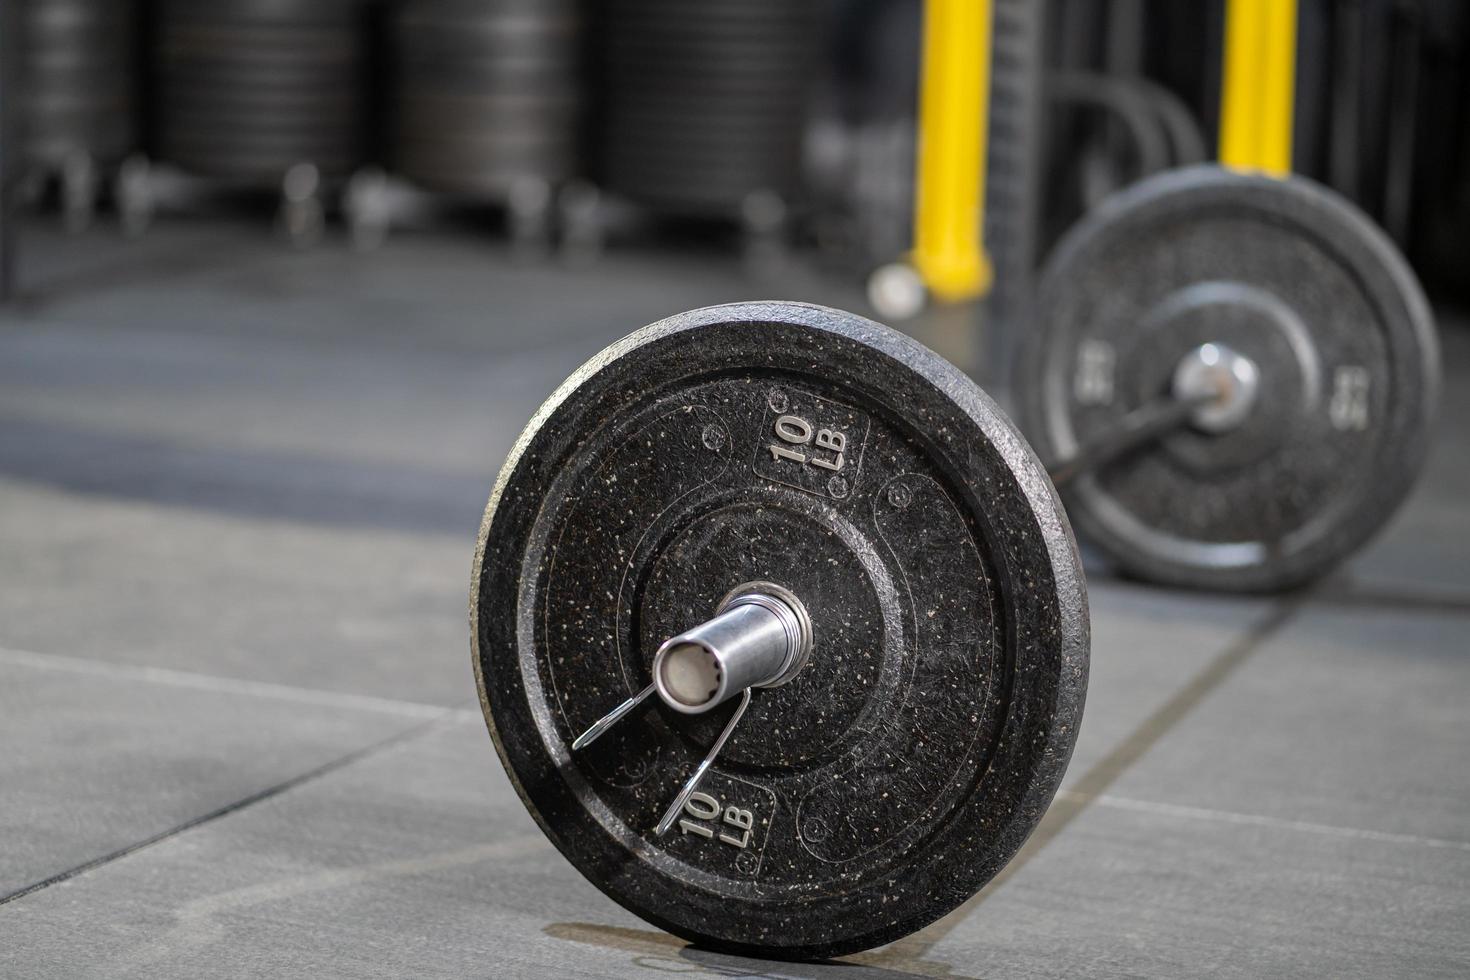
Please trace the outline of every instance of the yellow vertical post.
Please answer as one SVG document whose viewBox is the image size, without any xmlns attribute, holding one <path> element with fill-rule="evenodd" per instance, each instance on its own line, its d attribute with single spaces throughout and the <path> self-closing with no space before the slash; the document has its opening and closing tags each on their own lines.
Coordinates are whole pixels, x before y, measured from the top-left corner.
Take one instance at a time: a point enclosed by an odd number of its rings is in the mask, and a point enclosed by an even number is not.
<svg viewBox="0 0 1470 980">
<path fill-rule="evenodd" d="M 991 0 L 925 0 L 917 148 L 913 264 L 931 295 L 943 301 L 956 301 L 982 296 L 989 288 L 994 273 L 983 246 L 983 203 L 990 78 Z"/>
<path fill-rule="evenodd" d="M 1264 172 L 1270 176 L 1285 177 L 1291 172 L 1296 46 L 1297 0 L 1228 0 L 1226 25 L 1219 149 L 1220 162 L 1227 167 Z"/>
</svg>

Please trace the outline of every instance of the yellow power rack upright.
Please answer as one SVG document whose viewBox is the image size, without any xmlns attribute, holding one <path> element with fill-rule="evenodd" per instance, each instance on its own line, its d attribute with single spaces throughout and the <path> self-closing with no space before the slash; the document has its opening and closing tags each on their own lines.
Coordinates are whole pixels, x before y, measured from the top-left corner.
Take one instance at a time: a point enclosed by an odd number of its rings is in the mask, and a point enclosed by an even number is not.
<svg viewBox="0 0 1470 980">
<path fill-rule="evenodd" d="M 1282 179 L 1291 173 L 1296 46 L 1297 0 L 1230 0 L 1227 6 L 1218 161 L 1231 169 L 1256 171 Z"/>
<path fill-rule="evenodd" d="M 983 210 L 991 60 L 992 0 L 929 0 L 925 3 L 916 172 L 913 265 L 931 296 L 947 303 L 984 296 L 993 280 L 993 269 L 983 244 Z"/>
</svg>

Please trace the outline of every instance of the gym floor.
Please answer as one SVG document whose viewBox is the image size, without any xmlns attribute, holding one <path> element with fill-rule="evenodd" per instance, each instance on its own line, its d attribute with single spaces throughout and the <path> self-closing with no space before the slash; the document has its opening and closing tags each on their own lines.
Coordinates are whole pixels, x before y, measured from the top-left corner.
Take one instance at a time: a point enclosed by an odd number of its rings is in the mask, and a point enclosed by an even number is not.
<svg viewBox="0 0 1470 980">
<path fill-rule="evenodd" d="M 1470 323 L 1441 310 L 1447 374 L 1441 427 L 1424 482 L 1388 530 L 1335 577 L 1306 593 L 1271 599 L 1172 593 L 1124 582 L 1092 567 L 1093 665 L 1086 720 L 1064 789 L 1030 843 L 995 882 L 955 913 L 905 941 L 836 963 L 785 965 L 697 951 L 624 912 L 583 879 L 546 843 L 508 784 L 478 713 L 465 614 L 473 538 L 494 475 L 523 422 L 564 376 L 608 341 L 667 313 L 734 299 L 792 297 L 863 310 L 861 298 L 823 281 L 753 279 L 725 259 L 616 253 L 583 270 L 509 264 L 483 236 L 405 236 L 364 257 L 335 244 L 293 255 L 254 226 L 178 222 L 124 247 L 106 230 L 71 240 L 42 225 L 26 230 L 23 300 L 0 315 L 0 975 L 8 978 L 309 976 L 436 977 L 711 975 L 800 977 L 1221 976 L 1466 976 L 1470 966 L 1470 385 Z"/>
</svg>

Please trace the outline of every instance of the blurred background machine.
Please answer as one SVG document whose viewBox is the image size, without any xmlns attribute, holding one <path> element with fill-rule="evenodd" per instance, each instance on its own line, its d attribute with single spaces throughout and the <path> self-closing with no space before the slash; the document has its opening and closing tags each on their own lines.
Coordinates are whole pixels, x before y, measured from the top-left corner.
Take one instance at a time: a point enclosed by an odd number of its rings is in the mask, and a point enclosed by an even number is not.
<svg viewBox="0 0 1470 980">
<path fill-rule="evenodd" d="M 193 211 L 197 202 L 151 172 L 138 151 L 205 184 L 279 191 L 291 237 L 306 242 L 336 214 L 339 190 L 359 244 L 373 244 L 400 218 L 406 226 L 470 203 L 508 214 L 513 236 L 551 241 L 559 220 L 573 239 L 688 244 L 690 230 L 722 248 L 730 228 L 793 247 L 815 266 L 858 282 L 933 233 L 915 213 L 984 220 L 987 254 L 965 284 L 938 287 L 940 300 L 986 299 L 986 324 L 1021 323 L 1040 261 L 1061 232 L 1113 190 L 1160 170 L 1216 157 L 1226 0 L 996 0 L 986 5 L 937 0 L 717 0 L 693 5 L 665 0 L 492 0 L 203 0 L 24 0 L 15 12 L 10 94 L 12 195 L 23 207 L 58 203 L 76 226 L 99 197 L 116 202 L 136 232 L 154 197 L 174 211 Z M 1293 170 L 1323 182 L 1369 212 L 1436 286 L 1462 290 L 1470 191 L 1465 53 L 1470 25 L 1464 5 L 1444 0 L 1299 0 L 1297 11 Z M 920 200 L 925 146 L 972 184 L 974 202 L 948 200 L 927 211 Z M 983 118 L 983 174 L 973 146 L 956 157 L 925 124 L 926 112 Z M 891 317 L 918 310 L 913 296 L 891 289 L 873 294 Z M 984 43 L 992 69 L 981 78 L 969 51 Z M 1006 359 L 1011 346 L 1001 343 L 985 356 Z"/>
</svg>

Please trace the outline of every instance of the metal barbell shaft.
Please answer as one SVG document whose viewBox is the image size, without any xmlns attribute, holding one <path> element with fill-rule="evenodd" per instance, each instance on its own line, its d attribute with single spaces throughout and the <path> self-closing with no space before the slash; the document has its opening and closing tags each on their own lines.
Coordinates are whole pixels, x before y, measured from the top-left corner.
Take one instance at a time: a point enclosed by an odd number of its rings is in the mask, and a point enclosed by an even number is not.
<svg viewBox="0 0 1470 980">
<path fill-rule="evenodd" d="M 714 618 L 663 642 L 653 659 L 653 682 L 602 717 L 572 742 L 573 751 L 589 746 L 656 692 L 664 704 L 684 714 L 701 714 L 742 693 L 749 697 L 749 688 L 784 683 L 804 664 L 812 642 L 810 621 L 800 602 L 787 591 L 769 583 L 751 583 L 728 596 Z"/>
<path fill-rule="evenodd" d="M 1127 413 L 1101 437 L 1046 467 L 1055 486 L 1061 488 L 1082 474 L 1097 468 L 1188 423 L 1204 433 L 1219 434 L 1240 426 L 1252 412 L 1261 382 L 1259 367 L 1248 357 L 1220 343 L 1203 343 L 1186 354 L 1175 367 L 1168 393 Z"/>
<path fill-rule="evenodd" d="M 1106 435 L 1062 458 L 1048 463 L 1046 468 L 1055 486 L 1060 489 L 1082 474 L 1092 471 L 1137 448 L 1187 424 L 1198 407 L 1214 399 L 1214 394 L 1185 399 L 1165 395 L 1128 412 Z"/>
</svg>

